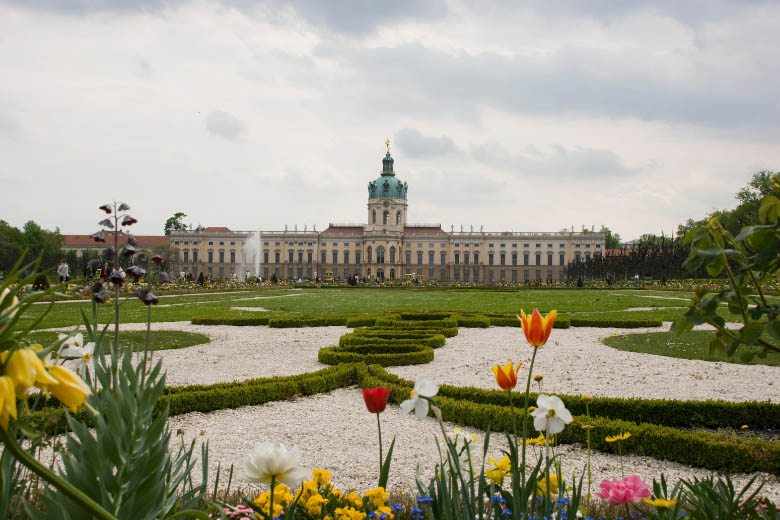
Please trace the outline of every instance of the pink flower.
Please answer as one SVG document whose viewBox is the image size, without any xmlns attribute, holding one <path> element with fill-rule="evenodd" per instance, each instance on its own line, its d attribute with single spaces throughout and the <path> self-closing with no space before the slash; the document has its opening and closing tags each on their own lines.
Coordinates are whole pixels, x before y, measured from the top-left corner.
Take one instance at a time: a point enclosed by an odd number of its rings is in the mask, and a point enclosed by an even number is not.
<svg viewBox="0 0 780 520">
<path fill-rule="evenodd" d="M 639 476 L 635 475 L 630 475 L 620 480 L 603 480 L 600 484 L 600 490 L 595 494 L 605 500 L 611 505 L 616 505 L 630 503 L 637 504 L 644 498 L 649 498 L 651 495 L 648 485 L 643 482 Z"/>
</svg>

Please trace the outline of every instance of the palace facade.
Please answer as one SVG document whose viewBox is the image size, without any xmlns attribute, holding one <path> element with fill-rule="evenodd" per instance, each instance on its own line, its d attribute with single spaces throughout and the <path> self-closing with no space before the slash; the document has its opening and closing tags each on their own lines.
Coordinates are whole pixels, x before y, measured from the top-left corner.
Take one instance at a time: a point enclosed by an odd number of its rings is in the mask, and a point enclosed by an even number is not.
<svg viewBox="0 0 780 520">
<path fill-rule="evenodd" d="M 567 264 L 577 258 L 585 259 L 604 252 L 605 234 L 601 232 L 495 232 L 454 230 L 446 231 L 438 224 L 408 224 L 408 185 L 395 175 L 394 162 L 388 149 L 382 161 L 382 175 L 368 183 L 367 224 L 331 224 L 324 230 L 244 231 L 232 231 L 227 228 L 206 228 L 200 231 L 172 232 L 171 245 L 179 250 L 180 265 L 175 268 L 196 275 L 201 272 L 214 278 L 228 278 L 233 272 L 242 280 L 248 270 L 251 277 L 259 274 L 265 280 L 274 275 L 279 279 L 347 278 L 352 275 L 368 279 L 394 280 L 414 277 L 425 281 L 490 283 L 540 281 L 564 281 Z"/>
</svg>

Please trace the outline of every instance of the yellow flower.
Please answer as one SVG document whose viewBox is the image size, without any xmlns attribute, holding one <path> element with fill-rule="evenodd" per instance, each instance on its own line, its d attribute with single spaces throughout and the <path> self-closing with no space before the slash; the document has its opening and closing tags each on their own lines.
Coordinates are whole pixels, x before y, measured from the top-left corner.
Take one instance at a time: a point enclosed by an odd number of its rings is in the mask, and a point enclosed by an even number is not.
<svg viewBox="0 0 780 520">
<path fill-rule="evenodd" d="M 343 498 L 344 495 L 343 494 L 340 490 L 333 488 L 331 488 L 330 493 L 330 495 L 334 496 L 335 498 L 339 499 Z"/>
<path fill-rule="evenodd" d="M 313 516 L 317 516 L 321 515 L 322 511 L 322 505 L 328 503 L 328 500 L 323 498 L 321 495 L 317 494 L 308 499 L 305 506 L 309 515 Z"/>
<path fill-rule="evenodd" d="M 330 484 L 330 479 L 332 475 L 328 470 L 314 469 L 312 473 L 314 477 L 314 480 L 317 486 L 325 486 Z"/>
<path fill-rule="evenodd" d="M 302 482 L 301 489 L 297 491 L 296 496 L 300 496 L 300 501 L 305 504 L 310 497 L 318 493 L 318 488 L 316 482 L 312 480 Z"/>
<path fill-rule="evenodd" d="M 359 494 L 355 492 L 350 492 L 346 498 L 348 505 L 358 509 L 363 509 L 363 501 Z"/>
<path fill-rule="evenodd" d="M 749 426 L 745 424 L 746 425 L 742 425 L 741 428 L 743 430 L 745 430 L 749 428 Z"/>
<path fill-rule="evenodd" d="M 537 482 L 537 495 L 542 496 L 547 495 L 547 480 L 545 476 L 539 478 Z M 551 494 L 558 494 L 559 490 L 559 478 L 557 474 L 554 474 L 549 476 L 550 490 Z"/>
<path fill-rule="evenodd" d="M 581 427 L 582 429 L 589 430 L 594 428 L 594 426 L 589 424 L 585 424 L 581 425 Z"/>
<path fill-rule="evenodd" d="M 393 516 L 391 508 L 385 505 L 386 506 L 381 506 L 377 508 L 375 511 L 380 518 L 383 515 L 388 515 L 389 520 L 391 520 L 395 517 Z"/>
<path fill-rule="evenodd" d="M 9 321 L 14 317 L 18 309 L 19 308 L 14 308 L 19 302 L 17 297 L 15 294 L 12 298 L 8 297 L 11 293 L 10 288 L 5 288 L 0 295 L 0 316 L 4 315 L 3 317 Z M 4 331 L 7 325 L 0 325 L 0 334 Z M 14 310 L 7 310 L 12 308 Z"/>
<path fill-rule="evenodd" d="M 375 508 L 378 508 L 386 504 L 386 501 L 389 496 L 389 492 L 386 492 L 383 487 L 378 487 L 373 489 L 369 490 L 364 493 L 364 497 L 369 499 Z"/>
<path fill-rule="evenodd" d="M 70 370 L 60 365 L 56 365 L 51 368 L 49 374 L 55 379 L 55 384 L 47 389 L 60 401 L 75 412 L 78 408 L 84 404 L 86 397 L 91 394 L 91 390 L 80 377 Z"/>
<path fill-rule="evenodd" d="M 661 498 L 653 499 L 644 498 L 643 500 L 644 502 L 653 506 L 657 508 L 670 508 L 677 504 L 679 500 L 679 497 L 672 500 L 666 500 Z"/>
<path fill-rule="evenodd" d="M 13 380 L 7 376 L 0 376 L 0 427 L 7 431 L 9 415 L 15 419 L 17 418 L 17 414 L 16 399 Z"/>
<path fill-rule="evenodd" d="M 501 389 L 506 390 L 510 390 L 515 387 L 517 380 L 517 374 L 521 366 L 521 362 L 515 365 L 510 361 L 505 366 L 499 365 L 501 364 L 492 367 L 496 382 Z"/>
<path fill-rule="evenodd" d="M 494 467 L 485 471 L 485 476 L 496 484 L 501 486 L 504 478 L 511 472 L 510 460 L 508 456 L 504 455 L 498 462 L 489 456 L 488 461 L 495 466 Z"/>
<path fill-rule="evenodd" d="M 277 484 L 274 489 L 274 502 L 281 504 L 286 505 L 292 502 L 293 497 L 288 488 L 285 484 Z"/>
<path fill-rule="evenodd" d="M 529 413 L 535 410 L 536 410 L 536 406 L 532 406 L 534 405 L 528 407 L 528 411 Z"/>
<path fill-rule="evenodd" d="M 14 381 L 16 397 L 21 398 L 25 396 L 27 389 L 36 384 L 44 385 L 55 385 L 59 382 L 52 378 L 45 368 L 40 358 L 38 357 L 33 348 L 23 348 L 14 351 L 9 355 L 8 351 L 3 352 L 0 356 L 0 362 L 5 363 L 5 375 L 11 378 Z"/>
<path fill-rule="evenodd" d="M 540 382 L 542 381 L 544 376 L 539 374 L 538 374 L 534 376 L 533 379 L 536 382 Z"/>
<path fill-rule="evenodd" d="M 606 442 L 613 443 L 617 441 L 622 441 L 627 439 L 631 437 L 631 433 L 627 432 L 625 432 L 614 436 L 608 436 L 605 438 Z"/>
<path fill-rule="evenodd" d="M 518 318 L 520 321 L 527 340 L 530 345 L 534 347 L 542 347 L 547 341 L 556 318 L 557 314 L 556 310 L 551 311 L 546 317 L 542 317 L 538 310 L 535 308 L 531 316 L 526 315 L 522 310 Z"/>
<path fill-rule="evenodd" d="M 264 492 L 253 501 L 262 510 L 265 515 L 269 515 L 270 499 L 270 492 Z M 283 504 L 278 504 L 275 499 L 274 504 L 274 508 L 273 517 L 277 517 L 283 510 Z"/>
<path fill-rule="evenodd" d="M 365 513 L 349 507 L 344 508 L 339 508 L 335 509 L 334 513 L 337 520 L 363 520 L 367 514 Z"/>
<path fill-rule="evenodd" d="M 582 398 L 583 401 L 587 403 L 592 401 L 593 399 L 593 397 L 589 395 L 583 395 Z"/>
</svg>

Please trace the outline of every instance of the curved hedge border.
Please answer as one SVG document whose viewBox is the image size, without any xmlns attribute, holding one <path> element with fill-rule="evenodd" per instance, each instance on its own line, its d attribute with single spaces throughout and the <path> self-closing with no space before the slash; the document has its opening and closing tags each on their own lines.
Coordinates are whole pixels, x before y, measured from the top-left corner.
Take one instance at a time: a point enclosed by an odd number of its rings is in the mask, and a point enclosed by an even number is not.
<svg viewBox="0 0 780 520">
<path fill-rule="evenodd" d="M 587 431 L 582 426 L 588 423 L 594 427 L 591 431 L 591 444 L 594 449 L 614 453 L 614 448 L 603 439 L 607 436 L 622 432 L 631 432 L 631 438 L 623 443 L 622 451 L 709 469 L 732 472 L 751 472 L 760 471 L 780 475 L 780 441 L 769 441 L 732 437 L 717 433 L 688 431 L 660 425 L 632 422 L 616 419 L 575 415 L 574 421 L 561 433 L 556 436 L 557 443 L 586 443 Z M 513 416 L 522 420 L 523 413 L 516 408 L 493 404 L 474 403 L 470 400 L 450 397 L 443 386 L 436 398 L 442 412 L 443 419 L 485 430 L 510 432 L 513 427 Z M 414 384 L 389 374 L 380 366 L 358 367 L 358 381 L 363 388 L 383 386 L 392 390 L 389 400 L 397 404 L 406 399 Z M 668 401 L 685 407 L 689 402 Z"/>
<path fill-rule="evenodd" d="M 268 325 L 270 318 L 266 316 L 267 317 L 245 317 L 225 318 L 193 317 L 190 322 L 195 325 L 221 325 L 244 326 L 251 326 Z"/>
<path fill-rule="evenodd" d="M 383 366 L 394 366 L 424 364 L 431 362 L 434 358 L 434 353 L 431 347 L 420 344 L 375 343 L 371 344 L 337 346 L 321 348 L 318 352 L 318 360 L 323 363 L 333 365 L 344 363 L 354 363 L 363 362 L 369 364 L 375 364 Z"/>
<path fill-rule="evenodd" d="M 521 323 L 516 316 L 509 317 L 503 316 L 489 316 L 490 326 L 503 327 L 521 327 Z M 558 329 L 568 329 L 572 324 L 568 318 L 558 316 L 552 327 Z"/>
<path fill-rule="evenodd" d="M 458 325 L 455 319 L 449 318 L 434 320 L 410 321 L 392 319 L 392 318 L 383 317 L 376 320 L 375 327 L 381 328 L 400 329 L 420 329 L 443 328 L 456 328 Z"/>
<path fill-rule="evenodd" d="M 420 344 L 434 349 L 444 346 L 446 339 L 442 334 L 438 334 L 409 338 L 383 338 L 375 335 L 351 334 L 342 335 L 339 341 L 339 346 L 358 345 L 381 344 L 403 345 L 414 344 Z"/>
<path fill-rule="evenodd" d="M 577 327 L 622 328 L 634 328 L 659 327 L 663 325 L 663 320 L 653 318 L 649 319 L 613 319 L 591 318 L 570 318 L 572 326 Z"/>
</svg>

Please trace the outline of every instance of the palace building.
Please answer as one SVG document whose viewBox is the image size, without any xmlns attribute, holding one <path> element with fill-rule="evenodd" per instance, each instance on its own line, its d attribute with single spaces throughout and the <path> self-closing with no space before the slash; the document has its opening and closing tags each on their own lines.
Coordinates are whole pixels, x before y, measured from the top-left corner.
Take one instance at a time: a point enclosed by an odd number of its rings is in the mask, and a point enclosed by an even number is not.
<svg viewBox="0 0 780 520">
<path fill-rule="evenodd" d="M 179 250 L 180 269 L 197 275 L 202 271 L 214 278 L 228 278 L 234 271 L 242 280 L 248 270 L 251 276 L 259 275 L 266 279 L 274 275 L 279 279 L 347 278 L 352 275 L 362 278 L 385 280 L 415 278 L 427 281 L 492 283 L 538 281 L 564 281 L 567 264 L 579 257 L 583 260 L 602 253 L 605 246 L 605 234 L 601 232 L 492 232 L 451 229 L 447 232 L 438 224 L 408 224 L 408 185 L 396 176 L 387 140 L 387 152 L 382 161 L 381 175 L 368 183 L 367 224 L 331 224 L 323 231 L 312 230 L 250 231 L 235 232 L 225 228 L 206 228 L 200 231 L 172 232 L 171 245 Z"/>
</svg>

